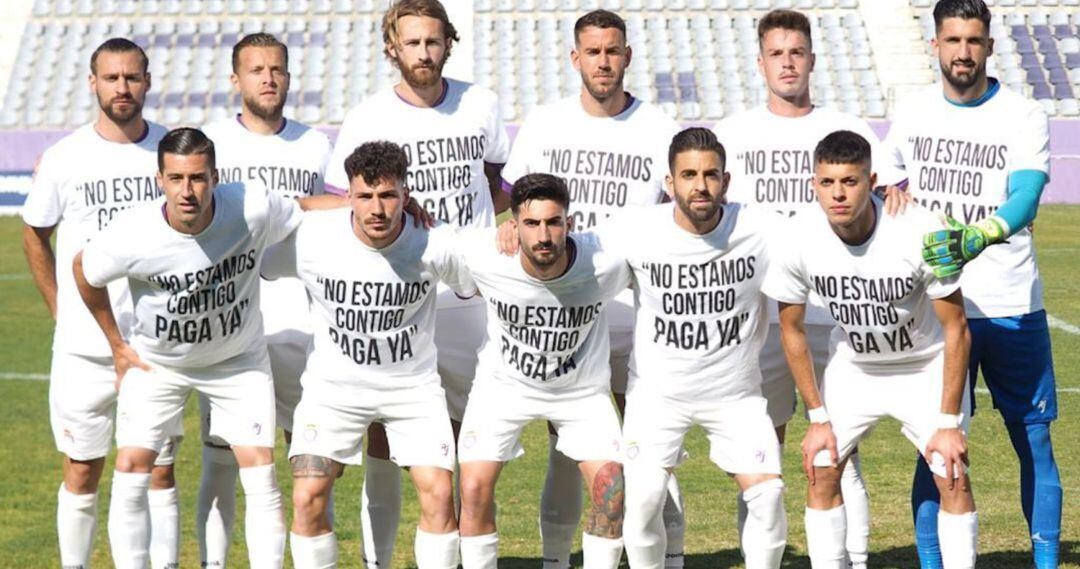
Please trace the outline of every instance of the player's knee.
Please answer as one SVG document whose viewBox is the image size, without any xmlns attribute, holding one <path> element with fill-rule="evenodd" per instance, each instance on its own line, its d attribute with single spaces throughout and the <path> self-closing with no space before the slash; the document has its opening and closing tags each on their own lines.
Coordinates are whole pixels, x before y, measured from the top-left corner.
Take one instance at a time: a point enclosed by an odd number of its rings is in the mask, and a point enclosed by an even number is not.
<svg viewBox="0 0 1080 569">
<path fill-rule="evenodd" d="M 450 530 L 454 523 L 454 495 L 452 482 L 448 472 L 446 478 L 440 477 L 422 489 L 418 488 L 418 499 L 420 503 L 422 521 L 426 527 L 440 528 Z"/>
<path fill-rule="evenodd" d="M 310 528 L 318 525 L 320 520 L 325 516 L 327 500 L 329 495 L 329 484 L 305 483 L 298 480 L 293 489 L 292 498 L 294 510 L 294 524 L 301 529 Z"/>
<path fill-rule="evenodd" d="M 840 483 L 841 473 L 840 469 L 831 467 L 815 467 L 815 484 L 807 484 L 808 505 L 816 509 L 830 509 L 838 506 L 842 503 Z"/>
<path fill-rule="evenodd" d="M 151 472 L 151 481 L 150 488 L 153 490 L 162 490 L 172 488 L 176 486 L 175 477 L 175 473 L 173 465 L 162 465 L 158 466 L 154 466 Z"/>
<path fill-rule="evenodd" d="M 487 509 L 493 501 L 493 485 L 481 477 L 462 473 L 460 481 L 461 505 L 463 513 L 467 511 L 474 513 L 478 513 Z"/>
<path fill-rule="evenodd" d="M 115 464 L 115 470 L 119 472 L 140 473 L 148 474 L 152 472 L 155 455 L 152 451 L 146 449 L 124 448 L 118 452 Z"/>
</svg>

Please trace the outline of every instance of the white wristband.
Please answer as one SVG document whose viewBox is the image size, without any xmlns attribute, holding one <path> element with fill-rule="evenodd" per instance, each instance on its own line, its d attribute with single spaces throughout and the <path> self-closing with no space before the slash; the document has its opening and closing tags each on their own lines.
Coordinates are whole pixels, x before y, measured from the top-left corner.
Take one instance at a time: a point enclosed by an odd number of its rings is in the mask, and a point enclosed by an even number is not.
<svg viewBox="0 0 1080 569">
<path fill-rule="evenodd" d="M 939 413 L 936 420 L 936 429 L 955 429 L 960 427 L 961 423 L 961 415 L 957 414 Z"/>
<path fill-rule="evenodd" d="M 828 423 L 830 420 L 827 410 L 823 405 L 816 408 L 808 410 L 808 418 L 811 423 L 819 424 Z"/>
</svg>

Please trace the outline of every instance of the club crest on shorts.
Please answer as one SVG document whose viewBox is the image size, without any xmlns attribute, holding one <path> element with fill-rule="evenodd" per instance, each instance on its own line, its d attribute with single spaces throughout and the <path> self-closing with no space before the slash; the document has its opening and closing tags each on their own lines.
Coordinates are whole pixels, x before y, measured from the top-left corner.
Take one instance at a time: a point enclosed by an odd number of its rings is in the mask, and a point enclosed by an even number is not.
<svg viewBox="0 0 1080 569">
<path fill-rule="evenodd" d="M 73 433 L 69 429 L 65 428 L 63 431 L 63 437 L 67 439 L 70 443 L 74 443 L 75 441 Z"/>
<path fill-rule="evenodd" d="M 442 455 L 443 456 L 448 456 L 449 450 L 449 444 L 445 442 L 444 442 L 440 444 L 440 451 Z"/>
<path fill-rule="evenodd" d="M 639 455 L 640 449 L 636 442 L 632 442 L 627 446 L 626 450 L 626 454 L 629 459 L 635 459 Z"/>
<path fill-rule="evenodd" d="M 313 441 L 318 437 L 318 433 L 316 425 L 312 424 L 306 424 L 303 435 L 304 436 L 304 440 L 309 442 Z"/>
<path fill-rule="evenodd" d="M 764 463 L 766 457 L 766 453 L 762 450 L 758 449 L 760 450 L 755 451 L 754 457 L 757 463 Z"/>
<path fill-rule="evenodd" d="M 261 434 L 261 431 L 262 427 L 261 423 L 256 422 L 252 424 L 252 428 L 253 432 L 257 435 Z"/>
<path fill-rule="evenodd" d="M 470 431 L 462 435 L 461 440 L 461 444 L 463 448 L 471 448 L 475 445 L 476 441 L 476 435 L 474 431 Z"/>
</svg>

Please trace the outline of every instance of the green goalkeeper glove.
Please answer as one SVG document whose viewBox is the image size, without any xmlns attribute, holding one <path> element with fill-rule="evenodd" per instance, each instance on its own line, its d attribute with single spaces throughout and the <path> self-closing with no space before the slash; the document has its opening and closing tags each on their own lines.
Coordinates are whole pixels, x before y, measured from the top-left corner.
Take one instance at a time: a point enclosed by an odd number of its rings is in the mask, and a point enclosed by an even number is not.
<svg viewBox="0 0 1080 569">
<path fill-rule="evenodd" d="M 951 217 L 945 216 L 947 228 L 924 234 L 922 256 L 939 279 L 959 274 L 965 264 L 976 258 L 987 246 L 1004 241 L 1007 237 L 1005 223 L 995 216 L 988 217 L 972 225 L 964 225 Z"/>
</svg>

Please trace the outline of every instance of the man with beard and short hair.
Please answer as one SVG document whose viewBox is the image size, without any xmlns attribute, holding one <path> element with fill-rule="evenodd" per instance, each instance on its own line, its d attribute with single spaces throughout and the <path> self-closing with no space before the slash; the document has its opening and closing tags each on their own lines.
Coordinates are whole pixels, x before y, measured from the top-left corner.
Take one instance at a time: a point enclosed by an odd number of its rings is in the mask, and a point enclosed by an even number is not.
<svg viewBox="0 0 1080 569">
<path fill-rule="evenodd" d="M 991 13 L 982 0 L 942 0 L 933 8 L 936 29 L 932 44 L 942 72 L 942 84 L 930 86 L 898 105 L 886 143 L 898 168 L 907 171 L 910 195 L 925 206 L 950 215 L 950 230 L 927 236 L 926 257 L 940 275 L 962 272 L 961 281 L 972 342 L 968 381 L 974 386 L 979 369 L 1001 415 L 1020 464 L 1021 503 L 1033 549 L 1034 566 L 1040 569 L 1058 567 L 1062 503 L 1062 486 L 1050 439 L 1050 423 L 1057 418 L 1057 403 L 1051 346 L 1031 228 L 1043 188 L 1049 180 L 1049 120 L 1039 104 L 987 76 L 986 63 L 995 46 L 990 35 Z M 923 568 L 942 566 L 936 529 L 939 499 L 924 461 L 918 460 L 912 495 L 918 550 Z"/>
<path fill-rule="evenodd" d="M 204 132 L 215 143 L 217 172 L 222 183 L 242 182 L 250 186 L 262 186 L 279 195 L 296 198 L 323 194 L 325 174 L 331 149 L 328 137 L 314 128 L 284 117 L 282 111 L 289 93 L 288 48 L 271 34 L 256 33 L 245 36 L 233 48 L 231 81 L 241 96 L 241 113 L 206 126 Z M 274 281 L 261 281 L 261 306 L 274 386 L 278 426 L 284 429 L 287 441 L 291 438 L 293 412 L 300 398 L 300 381 L 311 336 L 307 296 L 299 279 L 284 278 Z M 202 412 L 203 462 L 196 521 L 202 565 L 212 567 L 225 566 L 235 512 L 235 492 L 238 470 L 233 454 L 225 442 L 208 436 L 210 410 L 204 397 L 199 397 Z"/>
<path fill-rule="evenodd" d="M 816 144 L 829 133 L 843 129 L 857 132 L 874 145 L 876 162 L 882 162 L 876 136 L 861 118 L 830 108 L 814 105 L 810 91 L 811 77 L 815 63 L 810 22 L 806 15 L 793 10 L 775 10 L 762 15 L 757 28 L 759 46 L 758 67 L 768 89 L 767 99 L 764 104 L 726 118 L 715 125 L 713 130 L 728 152 L 731 181 L 727 196 L 728 201 L 764 206 L 790 216 L 802 210 L 818 208 L 812 185 L 813 167 L 810 157 Z M 783 354 L 775 305 L 770 303 L 770 325 L 761 354 L 762 390 L 779 439 L 783 444 L 787 424 L 794 415 L 796 400 L 794 379 Z M 842 480 L 848 525 L 847 546 L 852 569 L 865 569 L 868 557 L 869 525 L 869 503 L 861 471 L 858 451 L 848 460 Z M 806 317 L 807 335 L 819 379 L 828 358 L 828 339 L 833 326 L 832 319 L 815 294 L 810 296 Z M 744 502 L 739 500 L 739 526 L 747 519 Z"/>
<path fill-rule="evenodd" d="M 456 227 L 489 227 L 495 225 L 495 214 L 507 208 L 509 199 L 501 189 L 500 171 L 509 151 L 509 139 L 499 114 L 497 96 L 486 88 L 442 76 L 442 71 L 459 37 L 442 4 L 435 0 L 399 0 L 390 6 L 381 22 L 385 56 L 402 72 L 401 82 L 362 101 L 347 113 L 338 136 L 327 173 L 327 185 L 341 189 L 350 187 L 343 165 L 346 157 L 365 141 L 386 140 L 402 146 L 410 162 L 405 184 L 413 198 L 435 218 Z M 452 423 L 459 426 L 475 371 L 479 346 L 483 339 L 486 318 L 483 303 L 477 299 L 462 300 L 440 284 L 435 338 L 438 354 L 438 370 L 444 385 Z M 370 429 L 362 508 L 365 562 L 370 569 L 390 567 L 396 536 L 401 497 L 399 468 L 390 460 L 383 426 L 375 422 Z"/>
<path fill-rule="evenodd" d="M 70 268 L 75 255 L 89 239 L 105 228 L 120 211 L 158 198 L 160 194 L 154 179 L 156 146 L 167 130 L 142 118 L 142 107 L 152 83 L 144 50 L 127 39 L 113 38 L 100 45 L 91 55 L 89 83 L 97 97 L 101 112 L 96 120 L 60 140 L 44 153 L 22 212 L 24 223 L 23 246 L 34 280 L 56 322 L 50 380 L 50 418 L 57 447 L 64 456 L 63 481 L 58 494 L 57 527 L 62 567 L 89 567 L 96 524 L 98 484 L 111 443 L 117 394 L 111 353 L 108 344 L 80 298 Z M 151 554 L 153 568 L 176 566 L 179 558 L 179 512 L 172 466 L 179 436 L 170 437 L 155 464 L 149 494 L 152 533 Z M 125 337 L 132 322 L 131 298 L 126 283 L 116 281 L 110 288 L 114 314 Z M 57 231 L 56 251 L 51 247 L 50 236 Z"/>
<path fill-rule="evenodd" d="M 509 185 L 528 173 L 549 173 L 565 179 L 574 205 L 575 230 L 587 230 L 627 206 L 654 204 L 663 201 L 668 144 L 680 127 L 656 106 L 643 102 L 624 90 L 623 78 L 633 54 L 627 42 L 625 23 L 619 15 L 606 10 L 596 10 L 583 15 L 575 24 L 575 44 L 570 60 L 582 79 L 581 93 L 532 109 L 519 130 L 502 176 Z M 576 464 L 557 451 L 558 434 L 549 427 L 549 464 L 541 498 L 540 525 L 545 569 L 566 569 L 582 508 L 580 475 Z M 612 389 L 619 407 L 623 406 L 634 325 L 633 298 L 627 290 L 609 305 L 608 320 L 610 336 Z M 665 524 L 669 529 L 667 567 L 683 567 L 681 502 L 674 476 L 670 478 L 671 497 L 665 508 Z"/>
</svg>

